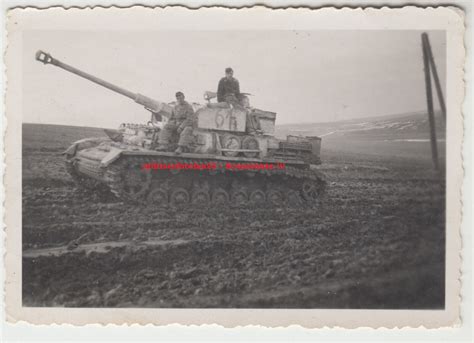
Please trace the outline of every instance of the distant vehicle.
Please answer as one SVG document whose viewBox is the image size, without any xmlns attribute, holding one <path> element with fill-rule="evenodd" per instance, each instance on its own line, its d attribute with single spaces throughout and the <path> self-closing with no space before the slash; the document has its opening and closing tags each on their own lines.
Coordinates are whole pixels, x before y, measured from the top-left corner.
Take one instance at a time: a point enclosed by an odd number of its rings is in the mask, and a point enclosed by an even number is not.
<svg viewBox="0 0 474 343">
<path fill-rule="evenodd" d="M 79 185 L 95 189 L 99 183 L 107 185 L 116 196 L 127 201 L 152 204 L 158 207 L 170 205 L 178 206 L 190 203 L 202 206 L 217 204 L 239 205 L 265 203 L 277 206 L 315 201 L 323 195 L 326 185 L 324 176 L 316 167 L 320 162 L 321 137 L 310 137 L 288 136 L 286 140 L 280 140 L 274 137 L 276 113 L 251 107 L 247 95 L 242 95 L 238 104 L 212 103 L 215 93 L 205 92 L 206 104 L 193 104 L 196 119 L 193 128 L 194 143 L 190 147 L 190 153 L 179 153 L 156 151 L 159 132 L 172 113 L 172 105 L 121 88 L 59 61 L 46 52 L 38 51 L 35 58 L 45 64 L 52 64 L 127 97 L 142 105 L 151 112 L 151 120 L 146 124 L 121 124 L 118 130 L 104 130 L 108 137 L 83 139 L 75 142 L 65 151 L 67 170 Z M 249 119 L 258 124 L 258 129 L 249 129 Z"/>
</svg>

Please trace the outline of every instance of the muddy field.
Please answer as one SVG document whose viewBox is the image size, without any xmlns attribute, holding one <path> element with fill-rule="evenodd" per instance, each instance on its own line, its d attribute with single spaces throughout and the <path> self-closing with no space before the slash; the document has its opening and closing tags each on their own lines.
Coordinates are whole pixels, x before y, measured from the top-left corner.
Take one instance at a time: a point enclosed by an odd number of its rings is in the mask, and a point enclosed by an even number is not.
<svg viewBox="0 0 474 343">
<path fill-rule="evenodd" d="M 382 151 L 370 154 L 343 151 L 341 141 L 336 145 L 323 141 L 323 168 L 329 179 L 327 197 L 314 208 L 299 209 L 277 208 L 186 210 L 163 210 L 135 207 L 122 203 L 106 192 L 92 193 L 76 188 L 65 170 L 60 153 L 73 141 L 81 138 L 102 135 L 99 129 L 25 124 L 23 128 L 23 305 L 29 306 L 108 307 L 199 307 L 292 308 L 444 308 L 444 189 L 437 175 L 432 171 L 426 147 L 420 150 L 419 156 L 407 158 Z M 357 145 L 346 143 L 353 149 Z"/>
</svg>

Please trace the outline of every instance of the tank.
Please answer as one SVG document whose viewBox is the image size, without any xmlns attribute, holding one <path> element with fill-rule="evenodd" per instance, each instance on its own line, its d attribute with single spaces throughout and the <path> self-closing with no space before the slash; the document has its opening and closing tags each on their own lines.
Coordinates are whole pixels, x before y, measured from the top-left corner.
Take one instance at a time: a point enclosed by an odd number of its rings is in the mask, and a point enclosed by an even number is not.
<svg viewBox="0 0 474 343">
<path fill-rule="evenodd" d="M 193 126 L 192 142 L 184 154 L 157 150 L 160 131 L 171 115 L 174 103 L 162 102 L 140 94 L 131 92 L 55 59 L 48 53 L 39 50 L 35 56 L 38 61 L 56 66 L 131 99 L 151 112 L 151 119 L 145 124 L 122 123 L 117 130 L 104 130 L 107 136 L 102 138 L 87 138 L 74 142 L 64 153 L 67 171 L 78 185 L 96 190 L 100 184 L 104 185 L 119 198 L 129 202 L 161 207 L 191 204 L 199 206 L 220 205 L 240 206 L 250 204 L 268 204 L 272 206 L 311 204 L 316 202 L 323 196 L 326 186 L 325 176 L 316 167 L 320 163 L 321 137 L 288 136 L 284 139 L 276 139 L 275 134 L 276 113 L 251 107 L 248 94 L 241 94 L 236 104 L 212 102 L 217 94 L 208 91 L 204 93 L 204 104 L 192 104 L 195 111 Z M 177 134 L 172 140 L 176 145 L 179 138 Z"/>
</svg>

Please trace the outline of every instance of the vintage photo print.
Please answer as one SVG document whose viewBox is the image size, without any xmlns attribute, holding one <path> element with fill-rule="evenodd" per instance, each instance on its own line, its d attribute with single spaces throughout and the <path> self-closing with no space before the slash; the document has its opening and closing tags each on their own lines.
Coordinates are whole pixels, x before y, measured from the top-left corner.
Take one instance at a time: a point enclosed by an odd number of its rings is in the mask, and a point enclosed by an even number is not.
<svg viewBox="0 0 474 343">
<path fill-rule="evenodd" d="M 244 9 L 206 8 L 191 10 L 182 7 L 136 8 L 46 9 L 12 9 L 8 15 L 8 45 L 6 55 L 7 90 L 6 173 L 6 300 L 8 320 L 40 324 L 59 323 L 198 324 L 286 326 L 296 323 L 305 327 L 441 327 L 459 324 L 462 118 L 464 47 L 464 19 L 462 11 L 453 7 L 384 9 L 274 9 L 258 7 Z"/>
</svg>

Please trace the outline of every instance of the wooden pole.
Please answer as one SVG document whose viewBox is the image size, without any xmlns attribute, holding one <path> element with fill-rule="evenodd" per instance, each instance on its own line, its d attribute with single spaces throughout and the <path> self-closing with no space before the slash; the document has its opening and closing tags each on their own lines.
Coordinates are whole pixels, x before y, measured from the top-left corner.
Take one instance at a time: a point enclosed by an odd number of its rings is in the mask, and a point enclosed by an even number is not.
<svg viewBox="0 0 474 343">
<path fill-rule="evenodd" d="M 443 117 L 446 122 L 446 108 L 445 104 L 442 90 L 438 74 L 431 47 L 428 36 L 426 36 L 426 42 L 428 54 L 430 62 L 430 67 L 432 71 L 435 84 L 437 92 L 437 95 L 440 106 L 443 116 Z"/>
<path fill-rule="evenodd" d="M 426 95 L 427 99 L 428 115 L 430 127 L 430 136 L 432 155 L 433 164 L 435 170 L 439 170 L 438 153 L 437 148 L 436 131 L 433 104 L 432 89 L 431 84 L 430 61 L 429 54 L 430 56 L 428 35 L 424 32 L 422 35 L 422 42 L 423 56 L 425 77 Z"/>
</svg>

